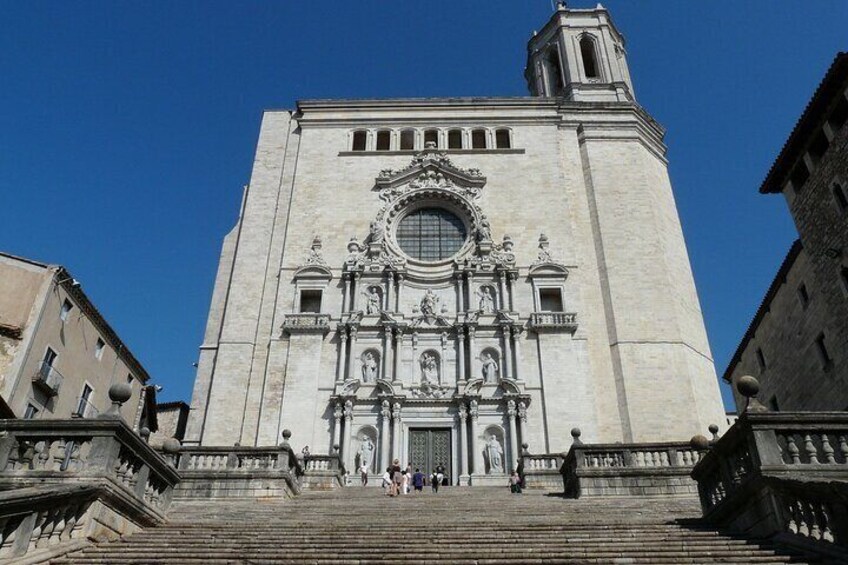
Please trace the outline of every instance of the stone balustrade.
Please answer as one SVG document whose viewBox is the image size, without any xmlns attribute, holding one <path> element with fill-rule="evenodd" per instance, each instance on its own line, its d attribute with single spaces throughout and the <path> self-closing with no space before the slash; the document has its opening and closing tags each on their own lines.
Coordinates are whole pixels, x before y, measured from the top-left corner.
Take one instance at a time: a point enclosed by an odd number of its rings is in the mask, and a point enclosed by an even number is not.
<svg viewBox="0 0 848 565">
<path fill-rule="evenodd" d="M 692 471 L 692 476 L 698 483 L 699 496 L 705 519 L 710 523 L 754 537 L 769 538 L 777 542 L 848 558 L 848 424 L 848 413 L 827 413 L 745 412 L 723 437 L 709 447 Z M 701 448 L 706 450 L 708 446 L 700 437 Z"/>
<path fill-rule="evenodd" d="M 174 457 L 182 479 L 174 496 L 181 499 L 247 497 L 292 497 L 300 492 L 300 478 L 305 470 L 288 443 L 277 446 L 261 447 L 238 446 L 220 447 L 198 446 L 180 447 Z"/>
<path fill-rule="evenodd" d="M 700 454 L 687 443 L 590 444 L 579 442 L 580 431 L 576 429 L 571 432 L 575 440 L 561 467 L 562 478 L 566 495 L 576 497 L 638 495 L 675 496 L 693 496 L 697 491 L 696 485 L 688 475 L 698 460 Z"/>
<path fill-rule="evenodd" d="M 531 330 L 537 331 L 553 331 L 574 332 L 577 328 L 577 313 L 555 312 L 536 312 L 530 314 L 528 326 Z"/>
<path fill-rule="evenodd" d="M 36 420 L 0 420 L 0 491 L 4 492 L 0 505 L 0 520 L 4 524 L 0 531 L 0 555 L 17 556 L 35 554 L 55 555 L 68 551 L 72 541 L 105 540 L 164 522 L 174 488 L 180 479 L 178 472 L 166 460 L 139 437 L 121 419 Z M 22 512 L 11 512 L 16 505 L 24 507 Z"/>
<path fill-rule="evenodd" d="M 322 333 L 326 334 L 330 329 L 330 315 L 319 313 L 294 313 L 286 315 L 282 324 L 282 331 L 289 333 Z"/>
<path fill-rule="evenodd" d="M 338 488 L 344 486 L 344 479 L 346 471 L 342 461 L 338 453 L 333 455 L 308 455 L 304 457 L 305 474 L 302 478 L 302 484 L 304 488 L 315 490 L 324 490 Z"/>
<path fill-rule="evenodd" d="M 523 479 L 524 487 L 531 488 L 558 489 L 562 488 L 562 478 L 560 470 L 563 462 L 563 456 L 560 454 L 535 454 L 523 453 L 519 466 L 519 473 Z"/>
</svg>

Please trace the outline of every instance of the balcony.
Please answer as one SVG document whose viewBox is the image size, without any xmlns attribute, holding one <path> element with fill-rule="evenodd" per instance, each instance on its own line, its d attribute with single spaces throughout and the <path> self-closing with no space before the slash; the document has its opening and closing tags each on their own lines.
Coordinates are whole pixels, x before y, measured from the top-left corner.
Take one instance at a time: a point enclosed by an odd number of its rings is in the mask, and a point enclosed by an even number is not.
<svg viewBox="0 0 848 565">
<path fill-rule="evenodd" d="M 98 409 L 94 406 L 92 402 L 84 397 L 80 397 L 78 401 L 77 406 L 72 415 L 73 418 L 96 418 L 99 414 Z"/>
<path fill-rule="evenodd" d="M 537 312 L 531 313 L 528 326 L 532 330 L 539 332 L 564 332 L 575 333 L 577 326 L 576 313 L 558 312 Z"/>
<path fill-rule="evenodd" d="M 296 313 L 286 315 L 282 327 L 282 331 L 290 334 L 295 333 L 317 333 L 326 334 L 330 329 L 330 315 L 319 313 Z"/>
<path fill-rule="evenodd" d="M 34 387 L 40 390 L 49 397 L 57 396 L 64 378 L 53 366 L 43 362 L 33 377 L 33 383 Z"/>
</svg>

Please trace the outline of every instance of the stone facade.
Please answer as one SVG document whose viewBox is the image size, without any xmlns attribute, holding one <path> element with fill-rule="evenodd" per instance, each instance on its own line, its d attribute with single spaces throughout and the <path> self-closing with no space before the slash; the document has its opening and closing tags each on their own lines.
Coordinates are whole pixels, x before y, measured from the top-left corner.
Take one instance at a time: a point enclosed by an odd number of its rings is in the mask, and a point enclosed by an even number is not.
<svg viewBox="0 0 848 565">
<path fill-rule="evenodd" d="M 148 374 L 96 309 L 67 270 L 59 266 L 40 263 L 0 252 L 0 394 L 17 418 L 45 418 L 95 417 L 109 408 L 108 388 L 115 382 L 130 382 L 133 396 L 121 409 L 123 419 L 136 425 L 141 421 L 143 409 L 143 397 L 150 393 L 147 386 Z"/>
<path fill-rule="evenodd" d="M 296 112 L 269 111 L 264 114 L 253 170 L 237 225 L 225 239 L 197 374 L 185 444 L 273 446 L 286 428 L 314 453 L 330 454 L 338 443 L 347 469 L 355 469 L 365 457 L 373 473 L 395 458 L 417 457 L 420 442 L 437 442 L 452 482 L 503 483 L 502 474 L 518 460 L 518 446 L 525 441 L 537 452 L 564 452 L 570 445 L 569 429 L 578 424 L 589 442 L 682 440 L 725 420 L 711 356 L 667 170 L 662 128 L 634 101 L 621 38 L 604 9 L 571 10 L 561 7 L 528 46 L 528 76 L 532 97 L 510 98 L 299 101 Z M 409 245 L 449 245 L 448 239 L 405 239 L 405 229 L 437 218 L 459 238 L 448 255 L 425 259 Z M 556 50 L 560 58 L 539 58 Z"/>
<path fill-rule="evenodd" d="M 750 327 L 725 373 L 724 380 L 731 382 L 746 374 L 756 375 L 762 387 L 761 399 L 773 409 L 795 411 L 848 409 L 848 129 L 844 125 L 848 118 L 848 55 L 842 53 L 837 58 L 796 126 L 760 190 L 764 193 L 783 192 L 800 236 L 780 269 Z M 745 399 L 736 393 L 737 406 L 741 407 Z"/>
</svg>

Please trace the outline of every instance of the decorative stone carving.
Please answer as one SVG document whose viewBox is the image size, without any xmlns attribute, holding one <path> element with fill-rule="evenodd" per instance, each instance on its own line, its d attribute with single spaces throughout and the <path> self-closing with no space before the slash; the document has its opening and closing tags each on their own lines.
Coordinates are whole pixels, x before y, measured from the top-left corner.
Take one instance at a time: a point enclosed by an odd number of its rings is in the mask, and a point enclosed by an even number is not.
<svg viewBox="0 0 848 565">
<path fill-rule="evenodd" d="M 490 435 L 490 436 L 486 444 L 486 453 L 489 465 L 488 470 L 488 474 L 504 474 L 503 457 L 503 448 L 495 435 Z"/>
<path fill-rule="evenodd" d="M 382 242 L 384 233 L 384 230 L 381 222 L 377 221 L 372 221 L 370 224 L 369 231 L 368 242 L 372 244 Z"/>
<path fill-rule="evenodd" d="M 414 398 L 423 399 L 441 399 L 449 396 L 451 390 L 450 387 L 440 385 L 428 382 L 424 382 L 418 387 L 413 387 L 409 390 Z"/>
<path fill-rule="evenodd" d="M 343 414 L 343 410 L 341 404 L 337 402 L 334 406 L 334 419 L 337 421 L 341 419 Z"/>
<path fill-rule="evenodd" d="M 523 401 L 519 401 L 518 406 L 518 416 L 523 425 L 527 423 L 527 404 Z"/>
<path fill-rule="evenodd" d="M 365 311 L 367 315 L 377 315 L 381 313 L 382 309 L 381 305 L 382 299 L 380 289 L 375 286 L 371 286 L 361 293 L 366 298 L 366 307 Z"/>
<path fill-rule="evenodd" d="M 539 247 L 538 255 L 537 259 L 534 263 L 534 265 L 542 263 L 549 263 L 553 262 L 552 258 L 548 249 L 550 244 L 549 239 L 544 233 L 540 234 L 538 247 Z"/>
<path fill-rule="evenodd" d="M 346 420 L 351 420 L 353 417 L 353 402 L 349 399 L 345 401 L 344 408 L 344 416 Z"/>
<path fill-rule="evenodd" d="M 320 236 L 314 236 L 309 253 L 305 262 L 305 265 L 314 265 L 326 267 L 328 265 L 323 257 L 322 250 L 322 242 Z"/>
<path fill-rule="evenodd" d="M 472 419 L 476 421 L 478 417 L 479 413 L 478 401 L 476 399 L 472 399 L 469 404 L 469 412 Z"/>
<path fill-rule="evenodd" d="M 499 368 L 497 360 L 494 357 L 489 351 L 484 351 L 481 355 L 480 359 L 481 361 L 481 368 L 484 380 L 487 383 L 496 383 L 498 380 Z"/>
<path fill-rule="evenodd" d="M 493 314 L 495 309 L 494 298 L 495 294 L 491 286 L 487 285 L 482 285 L 477 291 L 479 311 L 485 314 Z"/>
<path fill-rule="evenodd" d="M 439 297 L 433 293 L 431 289 L 427 289 L 425 294 L 420 303 L 420 310 L 422 314 L 427 317 L 435 317 L 439 300 Z"/>
<path fill-rule="evenodd" d="M 368 350 L 363 353 L 361 359 L 361 363 L 362 381 L 365 383 L 373 383 L 377 381 L 379 363 L 373 351 Z"/>
<path fill-rule="evenodd" d="M 390 402 L 387 400 L 383 400 L 381 404 L 381 415 L 384 419 L 388 419 L 390 417 L 391 413 L 390 406 Z"/>
<path fill-rule="evenodd" d="M 440 382 L 439 365 L 439 359 L 437 353 L 430 351 L 425 351 L 421 356 L 420 360 L 421 374 L 421 382 L 424 383 L 437 384 Z"/>
</svg>

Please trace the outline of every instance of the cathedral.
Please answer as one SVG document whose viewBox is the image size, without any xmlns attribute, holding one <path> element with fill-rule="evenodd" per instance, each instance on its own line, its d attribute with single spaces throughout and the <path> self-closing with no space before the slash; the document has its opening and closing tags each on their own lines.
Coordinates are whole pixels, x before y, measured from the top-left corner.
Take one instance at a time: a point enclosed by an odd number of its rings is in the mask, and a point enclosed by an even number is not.
<svg viewBox="0 0 848 565">
<path fill-rule="evenodd" d="M 251 176 L 235 227 L 224 239 L 192 400 L 184 444 L 208 446 L 270 446 L 279 443 L 283 429 L 291 430 L 291 444 L 322 454 L 340 453 L 349 472 L 365 467 L 378 476 L 395 458 L 427 471 L 442 465 L 451 484 L 503 484 L 525 443 L 531 453 L 559 453 L 569 449 L 572 427 L 579 427 L 586 443 L 684 440 L 725 419 L 715 371 L 668 173 L 663 129 L 637 102 L 628 68 L 625 41 L 605 8 L 573 9 L 561 5 L 527 44 L 527 97 L 302 100 L 295 109 L 264 112 Z"/>
</svg>

